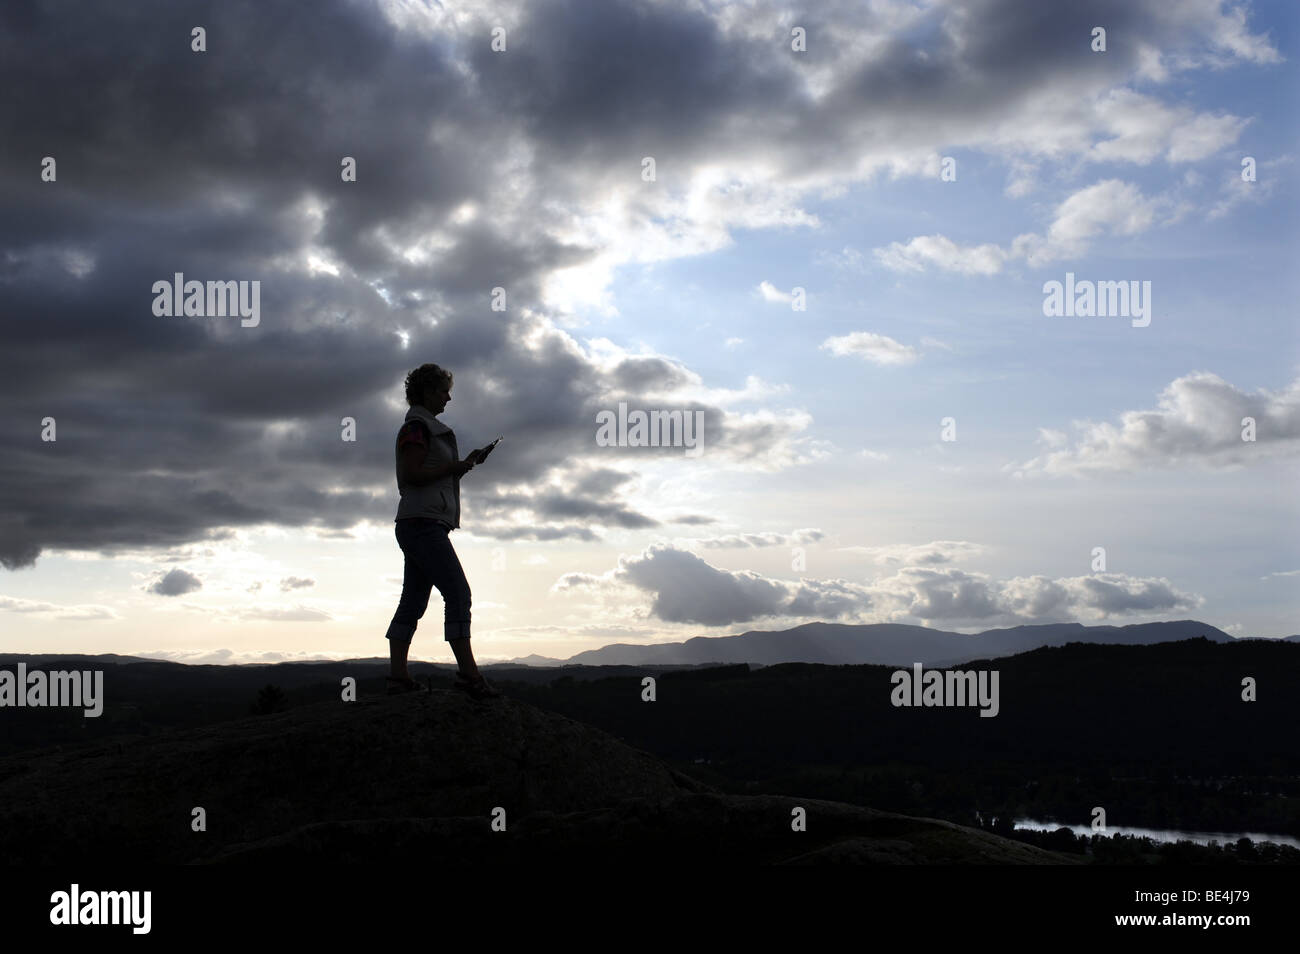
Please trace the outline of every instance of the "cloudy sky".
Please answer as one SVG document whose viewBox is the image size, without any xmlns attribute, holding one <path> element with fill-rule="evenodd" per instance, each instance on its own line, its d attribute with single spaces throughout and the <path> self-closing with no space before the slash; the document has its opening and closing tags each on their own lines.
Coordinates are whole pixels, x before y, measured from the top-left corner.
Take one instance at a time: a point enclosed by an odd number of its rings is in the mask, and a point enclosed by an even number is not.
<svg viewBox="0 0 1300 954">
<path fill-rule="evenodd" d="M 1297 55 L 1294 4 L 1208 0 L 756 2 L 459 3 L 418 0 L 168 3 L 0 5 L 0 342 L 0 619 L 8 652 L 115 652 L 209 661 L 378 655 L 401 588 L 393 450 L 407 370 L 431 360 L 456 373 L 446 421 L 467 449 L 505 435 L 490 461 L 464 478 L 457 547 L 473 588 L 475 649 L 486 660 L 828 621 L 911 623 L 959 631 L 1058 621 L 1119 624 L 1194 617 L 1240 636 L 1298 633 L 1300 345 L 1296 322 Z M 601 446 L 595 418 L 624 402 L 629 409 L 702 411 L 703 449 Z M 153 285 L 181 272 L 187 280 L 260 281 L 260 319 L 155 315 Z M 1045 284 L 1135 282 L 1130 315 L 1048 317 Z M 411 654 L 449 662 L 436 592 Z"/>
</svg>

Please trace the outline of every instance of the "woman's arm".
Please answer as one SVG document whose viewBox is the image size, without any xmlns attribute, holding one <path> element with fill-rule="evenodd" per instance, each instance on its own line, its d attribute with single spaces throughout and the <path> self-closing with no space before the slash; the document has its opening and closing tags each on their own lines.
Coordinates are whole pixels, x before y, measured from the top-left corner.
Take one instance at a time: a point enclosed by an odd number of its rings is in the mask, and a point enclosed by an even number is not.
<svg viewBox="0 0 1300 954">
<path fill-rule="evenodd" d="M 425 449 L 417 445 L 407 444 L 399 456 L 400 478 L 402 484 L 418 486 L 434 482 L 451 475 L 461 477 L 474 467 L 474 457 L 477 452 L 473 452 L 463 461 L 434 465 L 427 467 L 422 466 L 426 453 Z"/>
</svg>

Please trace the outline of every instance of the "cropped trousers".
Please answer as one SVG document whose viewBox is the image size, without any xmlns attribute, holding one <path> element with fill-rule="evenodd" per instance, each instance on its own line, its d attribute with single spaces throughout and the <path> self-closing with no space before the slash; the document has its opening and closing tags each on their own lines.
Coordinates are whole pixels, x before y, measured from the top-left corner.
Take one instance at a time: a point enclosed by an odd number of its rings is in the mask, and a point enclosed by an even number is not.
<svg viewBox="0 0 1300 954">
<path fill-rule="evenodd" d="M 395 536 L 404 556 L 403 586 L 398 606 L 386 634 L 386 639 L 407 643 L 411 641 L 419 621 L 425 613 L 432 589 L 437 588 L 444 602 L 444 639 L 449 640 L 470 637 L 471 593 L 465 574 L 449 537 L 449 528 L 439 521 L 429 518 L 404 518 L 395 521 Z"/>
</svg>

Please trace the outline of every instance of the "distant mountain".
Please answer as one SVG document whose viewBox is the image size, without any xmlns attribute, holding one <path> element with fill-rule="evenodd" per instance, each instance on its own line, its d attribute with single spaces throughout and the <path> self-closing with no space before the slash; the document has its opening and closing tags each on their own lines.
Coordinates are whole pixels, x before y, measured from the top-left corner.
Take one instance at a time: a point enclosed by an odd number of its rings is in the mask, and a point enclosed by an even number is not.
<svg viewBox="0 0 1300 954">
<path fill-rule="evenodd" d="M 544 667 L 549 666 L 559 666 L 564 665 L 564 661 L 556 658 L 542 656 L 537 654 L 532 654 L 508 660 L 508 664 L 515 665 L 523 665 Z"/>
<path fill-rule="evenodd" d="M 113 654 L 78 654 L 74 653 L 48 654 L 0 653 L 0 665 L 21 662 L 25 663 L 30 667 L 39 665 L 44 666 L 54 662 L 64 661 L 77 664 L 83 668 L 93 668 L 93 664 L 117 664 L 156 661 L 143 657 Z"/>
<path fill-rule="evenodd" d="M 1202 637 L 1218 642 L 1235 642 L 1234 638 L 1209 624 L 1189 620 L 1121 626 L 1088 626 L 1071 623 L 1020 626 L 968 635 L 905 624 L 850 625 L 818 622 L 780 631 L 754 631 L 724 637 L 697 637 L 681 642 L 646 645 L 618 643 L 576 654 L 566 662 L 584 665 L 690 665 L 703 663 L 769 665 L 792 662 L 850 665 L 871 664 L 905 666 L 918 662 L 931 666 L 956 664 L 972 659 L 1005 656 L 1049 646 L 1061 646 L 1071 642 L 1144 645 Z"/>
</svg>

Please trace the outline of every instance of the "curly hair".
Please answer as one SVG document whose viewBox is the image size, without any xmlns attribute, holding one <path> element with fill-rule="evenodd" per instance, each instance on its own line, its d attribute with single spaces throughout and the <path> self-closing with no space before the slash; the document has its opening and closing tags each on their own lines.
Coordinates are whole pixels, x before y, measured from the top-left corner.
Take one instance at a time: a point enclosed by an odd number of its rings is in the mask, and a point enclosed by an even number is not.
<svg viewBox="0 0 1300 954">
<path fill-rule="evenodd" d="M 405 394 L 408 405 L 414 406 L 420 403 L 423 399 L 425 389 L 444 385 L 450 389 L 453 381 L 453 374 L 436 364 L 426 363 L 408 373 L 405 379 Z"/>
</svg>

